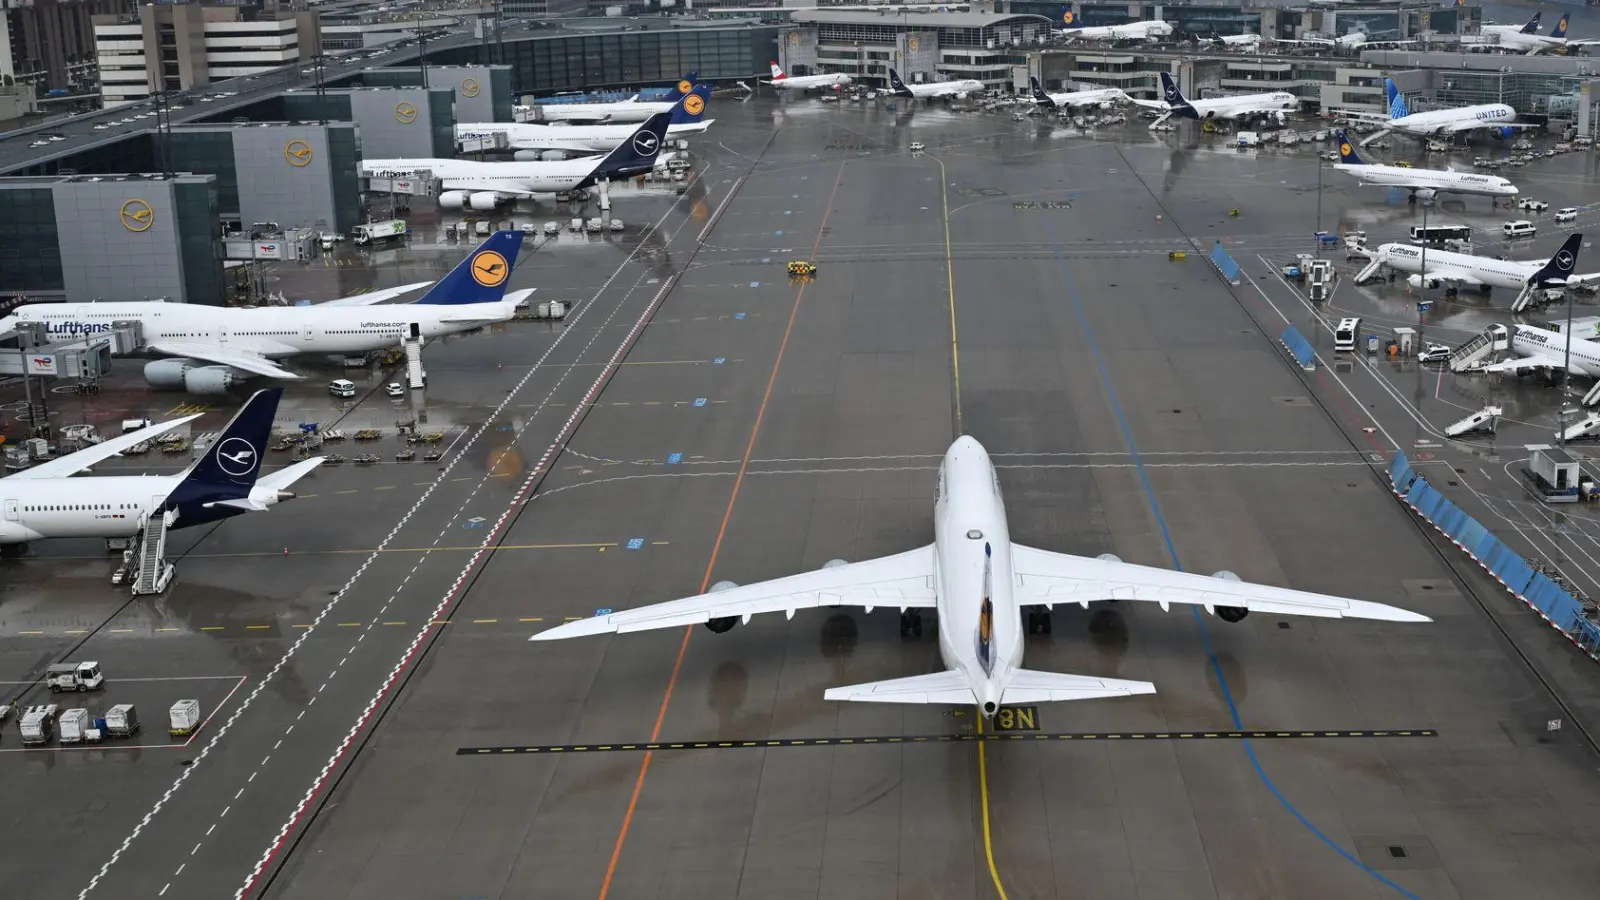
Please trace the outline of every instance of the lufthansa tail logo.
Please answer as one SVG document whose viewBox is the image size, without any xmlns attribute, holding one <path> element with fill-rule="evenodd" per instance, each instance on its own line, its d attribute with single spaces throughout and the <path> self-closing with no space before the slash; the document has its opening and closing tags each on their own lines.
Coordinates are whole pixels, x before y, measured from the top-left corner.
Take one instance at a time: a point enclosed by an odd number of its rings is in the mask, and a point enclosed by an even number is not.
<svg viewBox="0 0 1600 900">
<path fill-rule="evenodd" d="M 476 283 L 482 286 L 491 288 L 500 286 L 508 278 L 510 269 L 504 256 L 495 251 L 485 250 L 477 254 L 473 259 L 471 265 L 471 274 Z"/>
<path fill-rule="evenodd" d="M 1574 267 L 1575 261 L 1573 254 L 1563 251 L 1557 254 L 1555 261 L 1558 268 L 1564 270 L 1570 270 Z"/>
<path fill-rule="evenodd" d="M 643 131 L 634 136 L 632 143 L 633 148 L 640 156 L 650 156 L 657 151 L 659 140 L 653 132 Z"/>
<path fill-rule="evenodd" d="M 1347 142 L 1340 144 L 1340 151 L 1341 155 L 1348 155 L 1352 153 L 1352 146 Z"/>
<path fill-rule="evenodd" d="M 1070 25 L 1074 23 L 1075 20 L 1075 16 L 1071 9 L 1063 12 L 1062 20 L 1064 24 Z"/>
<path fill-rule="evenodd" d="M 679 81 L 677 88 L 680 93 L 685 94 L 689 94 L 693 88 L 693 84 L 686 79 Z"/>
<path fill-rule="evenodd" d="M 704 102 L 700 96 L 695 94 L 690 94 L 684 100 L 683 106 L 686 113 L 692 116 L 700 115 L 704 110 L 705 106 Z"/>
<path fill-rule="evenodd" d="M 254 447 L 244 438 L 232 437 L 223 441 L 217 450 L 216 458 L 218 467 L 228 475 L 237 478 L 243 478 L 255 470 L 259 462 L 259 457 Z"/>
<path fill-rule="evenodd" d="M 136 198 L 128 200 L 122 204 L 119 215 L 122 223 L 126 229 L 132 232 L 143 232 L 153 226 L 154 216 L 153 208 L 146 200 Z"/>
<path fill-rule="evenodd" d="M 417 108 L 413 103 L 403 101 L 397 104 L 395 108 L 394 113 L 396 120 L 403 124 L 409 124 L 414 122 L 417 117 Z"/>
</svg>

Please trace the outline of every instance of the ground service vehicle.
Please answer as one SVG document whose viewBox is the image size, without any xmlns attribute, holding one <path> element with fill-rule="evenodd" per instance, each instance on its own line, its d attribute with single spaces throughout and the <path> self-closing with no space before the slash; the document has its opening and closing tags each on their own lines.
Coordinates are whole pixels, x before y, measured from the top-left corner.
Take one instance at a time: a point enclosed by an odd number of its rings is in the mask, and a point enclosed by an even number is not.
<svg viewBox="0 0 1600 900">
<path fill-rule="evenodd" d="M 1339 351 L 1355 351 L 1360 338 L 1360 318 L 1350 317 L 1341 319 L 1335 329 L 1334 342 L 1334 350 Z"/>
<path fill-rule="evenodd" d="M 82 663 L 62 663 L 49 666 L 46 673 L 46 683 L 52 692 L 73 691 L 81 692 L 101 689 L 105 680 L 96 662 L 84 662 Z"/>
</svg>

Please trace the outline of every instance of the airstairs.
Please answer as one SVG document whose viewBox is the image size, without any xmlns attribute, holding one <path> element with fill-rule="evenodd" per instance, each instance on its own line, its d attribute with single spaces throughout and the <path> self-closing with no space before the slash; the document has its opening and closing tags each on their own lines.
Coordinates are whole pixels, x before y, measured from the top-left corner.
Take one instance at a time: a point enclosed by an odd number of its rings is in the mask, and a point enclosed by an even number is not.
<svg viewBox="0 0 1600 900">
<path fill-rule="evenodd" d="M 1377 275 L 1382 267 L 1383 263 L 1382 259 L 1374 259 L 1356 275 L 1353 281 L 1357 284 L 1361 284 L 1369 280 Z"/>
<path fill-rule="evenodd" d="M 421 358 L 422 338 L 408 335 L 404 345 L 408 386 L 412 389 L 420 389 L 424 387 L 424 372 Z"/>
<path fill-rule="evenodd" d="M 133 581 L 132 592 L 135 596 L 161 593 L 169 584 L 174 574 L 174 567 L 165 558 L 165 539 L 170 523 L 171 512 L 158 512 L 153 520 L 148 514 L 142 518 L 137 543 L 134 551 L 137 567 Z"/>
<path fill-rule="evenodd" d="M 1585 438 L 1600 436 L 1600 413 L 1591 412 L 1581 420 L 1565 428 L 1561 433 L 1561 438 L 1566 441 L 1570 441 Z"/>
<path fill-rule="evenodd" d="M 1532 307 L 1559 300 L 1562 295 L 1562 291 L 1558 289 L 1549 289 L 1539 288 L 1531 281 L 1525 285 L 1512 304 L 1512 313 L 1522 313 Z"/>
<path fill-rule="evenodd" d="M 1595 384 L 1584 396 L 1581 401 L 1581 405 L 1586 407 L 1595 405 L 1600 402 L 1600 380 L 1596 380 Z"/>
<path fill-rule="evenodd" d="M 1489 405 L 1477 411 L 1448 426 L 1445 430 L 1445 434 L 1450 437 L 1456 437 L 1480 430 L 1485 430 L 1492 433 L 1496 430 L 1497 420 L 1502 414 L 1501 406 Z"/>
<path fill-rule="evenodd" d="M 1504 326 L 1491 326 L 1490 329 L 1454 349 L 1447 360 L 1450 372 L 1459 373 L 1479 368 L 1496 352 L 1508 349 L 1508 339 Z"/>
</svg>

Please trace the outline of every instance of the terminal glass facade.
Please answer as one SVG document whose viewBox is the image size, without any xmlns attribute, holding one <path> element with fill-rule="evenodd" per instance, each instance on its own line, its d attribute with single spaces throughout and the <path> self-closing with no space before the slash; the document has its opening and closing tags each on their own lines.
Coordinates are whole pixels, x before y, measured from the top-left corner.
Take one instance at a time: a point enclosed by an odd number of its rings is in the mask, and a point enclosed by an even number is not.
<svg viewBox="0 0 1600 900">
<path fill-rule="evenodd" d="M 693 70 L 704 80 L 747 78 L 768 73 L 768 62 L 778 58 L 778 27 L 763 27 L 751 29 L 706 28 L 597 34 L 504 41 L 502 62 L 511 67 L 511 90 L 520 93 L 586 90 L 672 81 Z M 487 47 L 471 45 L 429 53 L 429 62 L 444 65 L 474 65 L 487 63 Z"/>
<path fill-rule="evenodd" d="M 45 189 L 12 189 L 0 191 L 0 204 L 6 208 L 6 215 L 0 215 L 0 292 L 60 291 L 65 289 L 53 190 Z"/>
<path fill-rule="evenodd" d="M 240 207 L 238 184 L 232 132 L 225 130 L 190 131 L 175 131 L 170 142 L 170 157 L 174 171 L 212 174 L 216 176 L 217 204 L 223 215 L 238 215 Z"/>
<path fill-rule="evenodd" d="M 205 182 L 173 183 L 174 212 L 177 223 L 178 250 L 186 296 L 191 303 L 220 305 L 223 301 L 222 250 L 222 233 L 219 208 L 218 178 Z M 231 140 L 228 145 L 228 170 L 233 168 Z M 237 188 L 233 194 L 237 203 Z"/>
</svg>

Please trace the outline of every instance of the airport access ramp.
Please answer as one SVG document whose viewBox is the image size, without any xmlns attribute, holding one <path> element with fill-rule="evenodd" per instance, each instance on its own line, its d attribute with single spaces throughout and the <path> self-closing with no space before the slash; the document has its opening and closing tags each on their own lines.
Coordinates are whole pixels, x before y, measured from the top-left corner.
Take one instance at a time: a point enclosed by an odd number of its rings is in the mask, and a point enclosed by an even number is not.
<svg viewBox="0 0 1600 900">
<path fill-rule="evenodd" d="M 1397 453 L 1388 471 L 1392 491 L 1415 512 L 1475 561 L 1498 582 L 1594 661 L 1600 662 L 1600 614 L 1592 602 L 1574 596 L 1543 572 L 1539 571 L 1430 485 L 1411 465 L 1404 453 Z"/>
<path fill-rule="evenodd" d="M 1456 437 L 1480 430 L 1484 430 L 1493 433 L 1496 429 L 1498 419 L 1502 414 L 1502 408 L 1493 404 L 1476 411 L 1446 427 L 1445 434 L 1450 437 Z"/>
<path fill-rule="evenodd" d="M 1567 442 L 1586 438 L 1600 437 L 1600 413 L 1591 412 L 1581 420 L 1563 429 L 1560 433 L 1560 437 Z"/>
<path fill-rule="evenodd" d="M 1488 358 L 1499 350 L 1506 349 L 1506 340 L 1491 329 L 1480 334 L 1471 340 L 1455 348 L 1447 359 L 1449 370 L 1453 373 L 1460 373 L 1478 368 L 1487 363 Z"/>
</svg>

